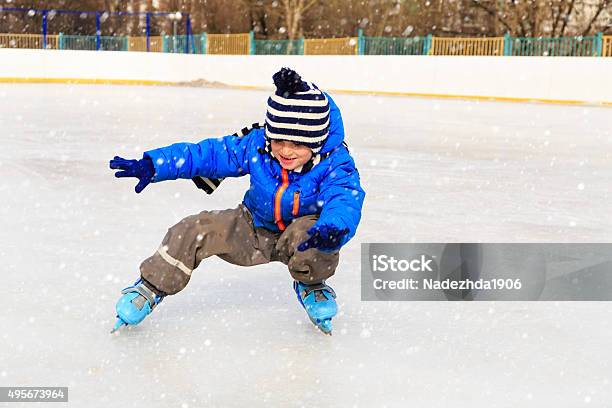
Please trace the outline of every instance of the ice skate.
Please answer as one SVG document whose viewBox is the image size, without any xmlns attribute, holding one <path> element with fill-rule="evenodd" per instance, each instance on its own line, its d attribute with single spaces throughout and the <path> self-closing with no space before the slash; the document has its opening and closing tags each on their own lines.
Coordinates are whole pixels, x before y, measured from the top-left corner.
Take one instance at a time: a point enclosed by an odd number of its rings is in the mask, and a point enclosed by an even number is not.
<svg viewBox="0 0 612 408">
<path fill-rule="evenodd" d="M 163 296 L 156 295 L 150 288 L 145 285 L 141 278 L 132 285 L 122 290 L 122 295 L 116 304 L 117 320 L 114 327 L 110 333 L 113 333 L 123 326 L 132 325 L 137 325 L 146 318 L 159 303 L 163 300 Z"/>
<path fill-rule="evenodd" d="M 337 313 L 337 305 L 335 299 L 336 295 L 333 289 L 324 283 L 312 285 L 307 285 L 298 281 L 294 281 L 294 289 L 297 295 L 298 300 L 304 308 L 313 324 L 324 333 L 330 335 L 332 334 L 332 324 L 331 320 Z"/>
</svg>

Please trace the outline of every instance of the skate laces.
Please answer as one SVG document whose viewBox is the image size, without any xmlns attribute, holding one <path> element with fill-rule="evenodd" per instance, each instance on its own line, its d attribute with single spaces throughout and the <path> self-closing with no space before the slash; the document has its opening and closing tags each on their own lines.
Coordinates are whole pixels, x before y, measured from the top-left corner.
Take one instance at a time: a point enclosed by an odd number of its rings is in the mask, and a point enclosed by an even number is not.
<svg viewBox="0 0 612 408">
<path fill-rule="evenodd" d="M 314 291 L 315 302 L 327 301 L 328 299 L 324 292 L 325 291 L 330 294 L 332 298 L 336 298 L 336 294 L 334 290 L 329 286 L 324 283 L 319 284 L 311 285 L 302 284 L 304 294 L 303 298 L 305 298 Z"/>
<path fill-rule="evenodd" d="M 144 284 L 143 280 L 141 278 L 135 282 L 133 286 L 123 289 L 120 293 L 125 294 L 135 292 L 141 296 L 136 297 L 131 301 L 140 311 L 144 305 L 145 300 L 149 303 L 152 311 L 163 299 L 163 297 L 156 294 Z"/>
</svg>

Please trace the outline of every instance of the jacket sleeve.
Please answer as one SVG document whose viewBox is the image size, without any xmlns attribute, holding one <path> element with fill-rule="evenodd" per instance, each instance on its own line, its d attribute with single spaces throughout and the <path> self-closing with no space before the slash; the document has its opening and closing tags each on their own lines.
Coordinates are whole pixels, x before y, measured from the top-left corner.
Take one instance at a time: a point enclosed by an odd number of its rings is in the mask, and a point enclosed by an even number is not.
<svg viewBox="0 0 612 408">
<path fill-rule="evenodd" d="M 255 139 L 261 130 L 255 130 L 243 137 L 231 136 L 206 139 L 198 143 L 178 143 L 145 152 L 144 156 L 151 159 L 155 168 L 155 174 L 152 181 L 156 182 L 181 178 L 188 179 L 198 176 L 214 178 L 239 177 L 249 173 L 249 165 L 252 155 L 257 152 L 257 147 L 253 148 Z"/>
<path fill-rule="evenodd" d="M 362 208 L 365 197 L 365 193 L 360 184 L 360 180 L 358 171 L 355 166 L 352 158 L 346 154 L 349 157 L 339 165 L 332 167 L 322 182 L 318 198 L 319 205 L 323 207 L 316 225 L 332 225 L 340 229 L 348 228 L 349 232 L 342 240 L 341 245 L 346 244 L 355 234 L 360 221 Z"/>
</svg>

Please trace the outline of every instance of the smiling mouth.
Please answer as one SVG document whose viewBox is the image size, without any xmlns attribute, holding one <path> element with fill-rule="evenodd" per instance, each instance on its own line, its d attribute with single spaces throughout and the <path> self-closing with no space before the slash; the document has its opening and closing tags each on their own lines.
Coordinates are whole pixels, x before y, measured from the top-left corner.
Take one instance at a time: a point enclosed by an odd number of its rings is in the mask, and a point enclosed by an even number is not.
<svg viewBox="0 0 612 408">
<path fill-rule="evenodd" d="M 288 162 L 295 160 L 295 158 L 288 158 L 280 154 L 279 153 L 279 158 L 280 156 L 281 160 Z"/>
</svg>

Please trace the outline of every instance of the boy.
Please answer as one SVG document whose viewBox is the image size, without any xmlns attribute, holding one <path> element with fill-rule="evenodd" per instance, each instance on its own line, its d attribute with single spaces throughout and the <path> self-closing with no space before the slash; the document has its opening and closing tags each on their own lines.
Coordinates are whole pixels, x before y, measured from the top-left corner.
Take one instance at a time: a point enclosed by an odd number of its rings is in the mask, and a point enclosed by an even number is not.
<svg viewBox="0 0 612 408">
<path fill-rule="evenodd" d="M 269 98 L 264 129 L 255 129 L 243 137 L 235 136 L 207 139 L 197 144 L 181 143 L 145 152 L 141 160 L 126 160 L 116 156 L 110 163 L 110 169 L 121 169 L 115 177 L 136 177 L 140 180 L 135 189 L 138 194 L 151 182 L 179 179 L 239 177 L 250 174 L 250 187 L 238 208 L 192 215 L 170 228 L 157 252 L 140 265 L 141 277 L 134 285 L 123 290 L 116 307 L 118 320 L 113 331 L 124 325 L 139 324 L 165 296 L 175 294 L 186 286 L 194 269 L 207 257 L 214 255 L 236 265 L 249 266 L 278 261 L 287 265 L 294 280 L 294 290 L 313 323 L 325 333 L 331 334 L 331 319 L 337 311 L 334 291 L 324 281 L 334 274 L 339 260 L 339 250 L 355 234 L 360 218 L 365 193 L 360 185 L 358 172 L 343 140 L 344 134 L 340 112 L 329 95 L 319 90 L 314 84 L 303 81 L 295 71 L 284 68 L 273 76 L 277 91 Z"/>
</svg>

